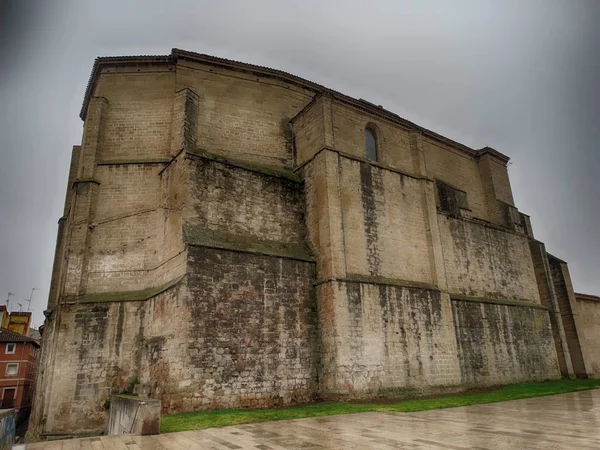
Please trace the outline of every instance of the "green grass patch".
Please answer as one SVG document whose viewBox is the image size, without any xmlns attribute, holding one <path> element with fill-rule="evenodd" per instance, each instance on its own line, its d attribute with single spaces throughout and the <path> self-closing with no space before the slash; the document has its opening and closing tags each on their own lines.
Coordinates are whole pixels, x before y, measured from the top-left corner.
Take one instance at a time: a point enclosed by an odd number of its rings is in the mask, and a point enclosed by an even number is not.
<svg viewBox="0 0 600 450">
<path fill-rule="evenodd" d="M 305 406 L 271 409 L 222 409 L 170 415 L 162 418 L 160 432 L 165 433 L 183 431 L 267 421 L 292 419 L 364 412 L 377 411 L 386 411 L 409 412 L 464 406 L 536 397 L 593 389 L 600 386 L 600 379 L 588 380 L 560 380 L 535 383 L 526 383 L 511 385 L 495 388 L 489 388 L 487 392 L 481 393 L 470 393 L 432 398 L 399 401 L 394 403 L 378 403 L 374 402 L 370 403 L 325 402 Z"/>
</svg>

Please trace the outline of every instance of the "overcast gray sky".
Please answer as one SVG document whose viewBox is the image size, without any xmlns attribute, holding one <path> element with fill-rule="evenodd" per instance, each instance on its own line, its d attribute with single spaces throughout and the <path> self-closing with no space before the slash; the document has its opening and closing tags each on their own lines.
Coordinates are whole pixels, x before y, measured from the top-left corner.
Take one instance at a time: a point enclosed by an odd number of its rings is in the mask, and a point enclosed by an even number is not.
<svg viewBox="0 0 600 450">
<path fill-rule="evenodd" d="M 405 118 L 477 149 L 488 145 L 512 157 L 510 173 L 517 208 L 531 216 L 536 237 L 546 243 L 548 251 L 568 261 L 576 291 L 600 294 L 600 190 L 596 179 L 600 174 L 600 0 L 444 1 L 198 1 L 82 1 L 0 1 L 0 290 L 0 304 L 10 290 L 16 309 L 36 286 L 32 307 L 36 324 L 41 325 L 48 294 L 58 219 L 62 213 L 71 146 L 81 142 L 82 124 L 78 114 L 95 56 L 167 54 L 175 47 L 285 70 L 347 94 L 379 104 Z"/>
</svg>

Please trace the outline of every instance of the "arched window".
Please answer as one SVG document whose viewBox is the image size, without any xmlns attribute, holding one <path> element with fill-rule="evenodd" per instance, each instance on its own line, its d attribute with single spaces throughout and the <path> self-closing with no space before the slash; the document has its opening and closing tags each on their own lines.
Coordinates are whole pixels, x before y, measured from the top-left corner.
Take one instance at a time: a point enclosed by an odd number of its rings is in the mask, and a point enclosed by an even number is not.
<svg viewBox="0 0 600 450">
<path fill-rule="evenodd" d="M 377 139 L 375 133 L 373 129 L 368 126 L 365 130 L 365 144 L 366 156 L 369 160 L 373 161 L 377 161 Z"/>
</svg>

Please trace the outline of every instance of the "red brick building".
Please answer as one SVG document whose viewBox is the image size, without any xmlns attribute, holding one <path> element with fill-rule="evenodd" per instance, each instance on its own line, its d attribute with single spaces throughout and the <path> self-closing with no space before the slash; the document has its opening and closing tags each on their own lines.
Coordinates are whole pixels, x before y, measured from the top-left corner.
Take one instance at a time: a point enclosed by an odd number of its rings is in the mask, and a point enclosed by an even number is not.
<svg viewBox="0 0 600 450">
<path fill-rule="evenodd" d="M 37 362 L 39 354 L 40 344 L 33 338 L 2 328 L 0 332 L 0 392 L 1 408 L 14 408 L 19 412 L 25 413 L 30 408 L 37 369 Z"/>
</svg>

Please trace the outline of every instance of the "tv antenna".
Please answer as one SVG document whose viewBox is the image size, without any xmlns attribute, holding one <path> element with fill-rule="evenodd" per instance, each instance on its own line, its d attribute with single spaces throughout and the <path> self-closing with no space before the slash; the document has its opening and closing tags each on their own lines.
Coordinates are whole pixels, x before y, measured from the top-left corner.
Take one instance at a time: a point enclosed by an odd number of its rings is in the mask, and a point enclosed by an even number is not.
<svg viewBox="0 0 600 450">
<path fill-rule="evenodd" d="M 11 296 L 15 295 L 11 292 L 8 292 L 6 303 L 7 311 L 9 311 L 9 304 L 10 296 Z"/>
<path fill-rule="evenodd" d="M 28 308 L 27 310 L 28 312 L 31 311 L 30 307 L 34 291 L 39 290 L 38 288 L 32 288 L 31 293 L 29 299 L 25 299 L 28 303 Z"/>
<path fill-rule="evenodd" d="M 19 306 L 19 310 L 21 313 L 22 309 L 22 304 L 21 303 L 17 303 Z"/>
</svg>

